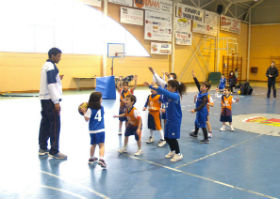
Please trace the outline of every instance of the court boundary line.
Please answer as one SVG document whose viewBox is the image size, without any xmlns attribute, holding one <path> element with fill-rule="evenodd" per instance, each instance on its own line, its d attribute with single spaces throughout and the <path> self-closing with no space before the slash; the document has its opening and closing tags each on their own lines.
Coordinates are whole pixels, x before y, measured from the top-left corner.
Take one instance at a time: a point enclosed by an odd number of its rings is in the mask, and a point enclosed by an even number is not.
<svg viewBox="0 0 280 199">
<path fill-rule="evenodd" d="M 86 197 L 82 196 L 82 195 L 71 192 L 65 189 L 62 189 L 51 186 L 46 185 L 42 185 L 41 183 L 40 187 L 47 189 L 48 189 L 52 190 L 57 191 L 71 195 L 81 199 L 89 199 Z"/>
<path fill-rule="evenodd" d="M 187 163 L 180 165 L 174 168 L 178 169 L 183 167 L 188 166 L 195 163 L 208 158 L 216 155 L 229 150 L 245 143 L 258 138 L 264 135 L 262 134 L 260 134 L 258 135 L 243 141 L 236 144 L 230 145 L 230 146 L 218 151 L 202 157 L 195 160 L 193 160 Z"/>
<path fill-rule="evenodd" d="M 66 182 L 67 183 L 74 185 L 78 187 L 80 187 L 88 191 L 89 192 L 93 193 L 98 196 L 104 199 L 111 199 L 111 198 L 101 193 L 96 191 L 93 189 L 88 187 L 81 184 L 79 184 L 75 183 L 70 180 L 67 180 L 61 177 L 46 171 L 40 170 L 40 173 L 42 173 L 49 176 L 54 177 L 58 179 Z"/>
<path fill-rule="evenodd" d="M 148 160 L 137 157 L 136 157 L 133 155 L 126 154 L 126 156 L 130 157 L 130 158 L 138 160 L 149 163 L 153 165 L 168 169 L 169 170 L 171 170 L 175 172 L 180 173 L 197 178 L 210 182 L 217 184 L 234 189 L 252 194 L 259 196 L 260 196 L 271 199 L 279 199 L 279 198 L 268 195 L 258 192 L 248 189 L 247 189 L 237 186 L 229 184 L 216 180 L 206 177 L 198 175 L 193 173 L 187 172 L 174 168 L 158 163 Z"/>
</svg>

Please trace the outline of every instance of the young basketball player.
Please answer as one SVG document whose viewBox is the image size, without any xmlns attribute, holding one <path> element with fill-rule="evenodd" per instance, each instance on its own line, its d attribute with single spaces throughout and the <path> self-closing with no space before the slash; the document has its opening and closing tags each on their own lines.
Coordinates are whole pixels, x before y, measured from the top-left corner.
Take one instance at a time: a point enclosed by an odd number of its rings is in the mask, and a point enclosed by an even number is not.
<svg viewBox="0 0 280 199">
<path fill-rule="evenodd" d="M 136 97 L 133 95 L 128 95 L 125 97 L 125 101 L 127 109 L 126 109 L 125 113 L 119 114 L 121 115 L 114 116 L 115 118 L 118 117 L 126 117 L 128 122 L 127 123 L 126 129 L 125 132 L 124 145 L 119 151 L 119 153 L 123 153 L 127 152 L 127 148 L 128 140 L 129 136 L 134 135 L 137 142 L 138 149 L 136 153 L 133 154 L 136 156 L 138 156 L 142 154 L 141 145 L 141 136 L 142 120 L 140 114 L 134 106 L 134 105 L 136 102 Z"/>
<path fill-rule="evenodd" d="M 117 85 L 117 90 L 120 95 L 120 104 L 119 113 L 120 115 L 124 113 L 125 113 L 126 109 L 125 100 L 126 96 L 129 95 L 133 94 L 134 91 L 136 87 L 137 83 L 137 77 L 135 74 L 133 78 L 134 80 L 134 86 L 130 88 L 129 85 L 130 84 L 126 81 L 124 81 L 120 80 Z M 126 124 L 127 120 L 126 117 L 120 117 L 119 120 L 119 135 L 122 135 L 122 127 L 124 121 Z"/>
<path fill-rule="evenodd" d="M 180 104 L 181 98 L 186 89 L 184 85 L 175 80 L 169 80 L 167 84 L 167 89 L 161 88 L 160 86 L 153 84 L 155 85 L 149 85 L 149 83 L 145 82 L 144 84 L 150 88 L 157 91 L 157 93 L 162 94 L 163 94 L 166 99 L 167 104 L 166 113 L 167 121 L 166 119 L 165 130 L 165 139 L 168 144 L 170 148 L 170 152 L 164 156 L 166 157 L 164 158 L 171 158 L 170 161 L 172 162 L 176 162 L 183 159 L 183 155 L 180 152 L 179 144 L 177 139 L 181 138 L 180 137 L 180 129 L 181 125 L 182 117 L 181 105 Z"/>
<path fill-rule="evenodd" d="M 212 138 L 213 134 L 212 133 L 212 129 L 211 124 L 209 119 L 210 113 L 210 107 L 213 107 L 214 106 L 214 102 L 213 99 L 209 93 L 208 95 L 207 110 L 208 112 L 206 124 L 208 132 L 208 138 Z M 195 73 L 192 71 L 193 78 L 198 89 L 200 92 L 200 87 L 201 87 L 199 82 L 196 77 Z M 197 101 L 197 95 L 195 95 L 194 103 L 198 102 Z"/>
<path fill-rule="evenodd" d="M 196 113 L 195 126 L 195 131 L 189 134 L 191 136 L 196 138 L 198 133 L 199 128 L 202 128 L 203 132 L 204 138 L 205 139 L 201 140 L 201 143 L 209 143 L 207 130 L 206 127 L 206 126 L 208 115 L 207 105 L 208 101 L 208 90 L 210 89 L 211 85 L 209 82 L 203 82 L 200 87 L 200 85 L 198 81 L 195 76 L 194 72 L 192 72 L 194 80 L 196 84 L 199 91 L 196 102 L 196 108 L 191 111 L 193 113 L 197 112 Z"/>
<path fill-rule="evenodd" d="M 93 164 L 97 162 L 98 160 L 98 163 L 101 167 L 106 168 L 106 164 L 104 160 L 104 146 L 105 136 L 104 115 L 104 109 L 102 105 L 101 106 L 102 100 L 102 94 L 99 92 L 92 92 L 90 96 L 87 111 L 86 109 L 82 109 L 83 114 L 84 112 L 84 117 L 86 121 L 89 121 L 89 130 L 91 141 L 89 164 Z M 99 147 L 99 161 L 98 158 L 94 156 L 96 145 L 100 146 Z"/>
<path fill-rule="evenodd" d="M 148 127 L 150 130 L 150 136 L 146 143 L 149 144 L 154 142 L 153 131 L 159 131 L 160 135 L 160 140 L 158 144 L 159 147 L 163 147 L 166 143 L 161 125 L 161 115 L 160 117 L 161 111 L 161 106 L 162 102 L 161 95 L 157 94 L 158 93 L 154 90 L 150 90 L 152 94 L 148 96 L 146 103 L 143 109 L 143 111 L 146 111 L 148 107 L 149 111 L 148 118 Z"/>
<path fill-rule="evenodd" d="M 221 128 L 220 127 L 220 131 L 225 131 L 226 129 L 226 122 L 229 122 L 230 130 L 233 131 L 234 131 L 234 128 L 232 124 L 232 103 L 238 102 L 239 100 L 239 98 L 236 99 L 235 100 L 231 94 L 230 88 L 228 87 L 227 86 L 224 90 L 224 94 L 221 97 L 221 113 L 220 120 L 222 123 L 223 124 Z M 220 97 L 219 95 L 218 97 Z"/>
</svg>

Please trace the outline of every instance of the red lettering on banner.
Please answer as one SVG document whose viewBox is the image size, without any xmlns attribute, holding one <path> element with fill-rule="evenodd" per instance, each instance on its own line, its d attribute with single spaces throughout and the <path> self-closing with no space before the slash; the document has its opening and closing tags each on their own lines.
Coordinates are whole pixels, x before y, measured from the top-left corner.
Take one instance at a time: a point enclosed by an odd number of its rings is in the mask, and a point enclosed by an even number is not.
<svg viewBox="0 0 280 199">
<path fill-rule="evenodd" d="M 149 7 L 160 8 L 160 3 L 157 1 L 149 0 L 145 0 L 145 6 Z"/>
</svg>

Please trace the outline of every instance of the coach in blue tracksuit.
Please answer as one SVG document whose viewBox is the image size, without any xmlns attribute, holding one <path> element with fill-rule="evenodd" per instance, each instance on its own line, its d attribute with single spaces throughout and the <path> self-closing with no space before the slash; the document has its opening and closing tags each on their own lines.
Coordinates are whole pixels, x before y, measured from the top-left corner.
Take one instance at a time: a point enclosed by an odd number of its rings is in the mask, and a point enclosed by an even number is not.
<svg viewBox="0 0 280 199">
<path fill-rule="evenodd" d="M 39 133 L 39 144 L 40 148 L 39 151 L 39 155 L 48 155 L 53 158 L 62 160 L 67 158 L 67 156 L 59 152 L 59 146 L 60 124 L 60 103 L 62 99 L 62 88 L 61 81 L 58 69 L 56 65 L 60 61 L 62 52 L 59 48 L 53 48 L 49 50 L 48 55 L 49 59 L 45 63 L 42 68 L 41 72 L 40 93 L 41 109 L 42 107 L 41 114 L 42 116 Z M 48 142 L 49 138 L 51 146 L 50 151 L 48 148 Z"/>
</svg>

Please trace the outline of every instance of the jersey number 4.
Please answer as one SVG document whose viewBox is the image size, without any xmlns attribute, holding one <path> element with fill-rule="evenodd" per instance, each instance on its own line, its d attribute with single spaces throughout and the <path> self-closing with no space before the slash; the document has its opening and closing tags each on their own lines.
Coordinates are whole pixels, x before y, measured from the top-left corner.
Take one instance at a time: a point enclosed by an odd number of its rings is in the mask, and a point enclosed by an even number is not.
<svg viewBox="0 0 280 199">
<path fill-rule="evenodd" d="M 101 110 L 98 110 L 96 114 L 94 119 L 99 121 L 97 122 L 100 122 L 102 119 Z"/>
</svg>

